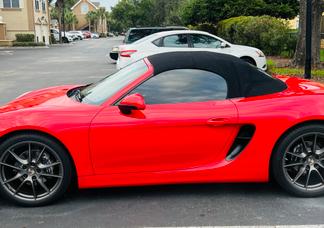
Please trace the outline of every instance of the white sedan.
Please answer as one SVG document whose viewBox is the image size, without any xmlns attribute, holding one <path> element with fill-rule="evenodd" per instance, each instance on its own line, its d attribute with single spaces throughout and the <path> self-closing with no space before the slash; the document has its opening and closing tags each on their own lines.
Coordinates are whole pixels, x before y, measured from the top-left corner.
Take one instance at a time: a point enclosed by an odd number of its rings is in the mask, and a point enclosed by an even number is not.
<svg viewBox="0 0 324 228">
<path fill-rule="evenodd" d="M 117 61 L 117 69 L 121 69 L 130 64 L 143 58 L 154 54 L 166 52 L 185 51 L 208 51 L 232 55 L 242 59 L 249 63 L 254 65 L 263 70 L 267 69 L 266 57 L 261 50 L 252 47 L 232 44 L 223 39 L 206 32 L 191 30 L 181 30 L 179 31 L 171 31 L 156 33 L 143 38 L 132 44 L 119 46 L 119 57 Z"/>
</svg>

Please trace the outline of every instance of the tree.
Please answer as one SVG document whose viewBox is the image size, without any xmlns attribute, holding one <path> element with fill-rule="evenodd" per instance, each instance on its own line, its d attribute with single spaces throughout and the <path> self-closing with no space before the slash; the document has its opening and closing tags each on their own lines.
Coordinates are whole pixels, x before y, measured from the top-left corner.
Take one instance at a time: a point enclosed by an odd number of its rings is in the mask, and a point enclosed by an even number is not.
<svg viewBox="0 0 324 228">
<path fill-rule="evenodd" d="M 63 10 L 65 9 L 69 9 L 75 4 L 77 0 L 48 0 L 49 4 L 53 4 L 55 1 L 55 7 L 56 9 L 55 14 L 57 17 L 56 19 L 58 20 L 59 28 L 59 35 L 60 43 L 62 43 L 62 32 L 61 34 L 62 28 L 62 24 Z"/>
<path fill-rule="evenodd" d="M 67 26 L 68 30 L 74 29 L 74 25 L 78 23 L 78 21 L 76 15 L 74 15 L 72 11 L 68 9 L 65 8 L 64 10 L 64 14 L 65 26 Z"/>
<path fill-rule="evenodd" d="M 96 23 L 97 25 L 98 16 L 96 12 L 94 11 L 90 11 L 86 14 L 86 18 L 89 24 L 89 30 L 92 31 L 96 32 L 97 28 Z M 90 29 L 93 28 L 93 30 Z"/>
<path fill-rule="evenodd" d="M 321 36 L 320 38 L 322 12 L 324 11 L 324 0 L 313 0 L 312 3 L 312 41 L 312 65 L 316 68 L 320 67 L 320 48 Z M 295 54 L 292 63 L 293 66 L 299 67 L 303 67 L 305 63 L 306 35 L 306 10 L 307 0 L 300 0 L 299 25 L 299 34 Z"/>
<path fill-rule="evenodd" d="M 104 21 L 106 18 L 106 11 L 104 7 L 100 7 L 96 12 L 97 17 L 99 21 L 101 32 L 102 34 L 104 30 Z"/>
<path fill-rule="evenodd" d="M 116 6 L 112 8 L 111 17 L 111 28 L 126 30 L 130 27 L 151 26 L 183 25 L 182 20 L 180 12 L 180 9 L 184 3 L 189 0 L 121 0 Z"/>
<path fill-rule="evenodd" d="M 201 23 L 209 23 L 216 24 L 221 20 L 239 16 L 259 16 L 266 15 L 283 18 L 294 18 L 298 13 L 298 0 L 207 0 L 189 0 L 185 5 L 182 12 L 182 16 L 186 24 L 190 24 L 195 25 Z"/>
</svg>

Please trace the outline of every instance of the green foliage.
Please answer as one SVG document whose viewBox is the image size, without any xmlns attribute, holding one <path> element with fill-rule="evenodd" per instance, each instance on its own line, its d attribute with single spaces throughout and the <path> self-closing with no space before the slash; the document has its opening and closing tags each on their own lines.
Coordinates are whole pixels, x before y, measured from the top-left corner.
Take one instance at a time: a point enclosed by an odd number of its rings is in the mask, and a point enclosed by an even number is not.
<svg viewBox="0 0 324 228">
<path fill-rule="evenodd" d="M 101 7 L 98 10 L 94 11 L 89 11 L 86 16 L 86 19 L 90 25 L 91 28 L 88 28 L 92 31 L 94 31 L 96 32 L 98 28 L 97 29 L 97 25 L 98 21 L 101 21 L 102 26 L 103 25 L 105 20 L 109 23 L 106 24 L 109 24 L 110 18 L 110 13 L 105 10 L 105 8 Z M 91 29 L 92 28 L 94 29 Z"/>
<path fill-rule="evenodd" d="M 35 37 L 34 34 L 17 34 L 15 35 L 16 37 L 16 41 L 19 42 L 34 42 Z"/>
<path fill-rule="evenodd" d="M 56 44 L 57 42 L 53 34 L 51 34 L 50 37 L 50 43 L 52 44 Z"/>
<path fill-rule="evenodd" d="M 25 47 L 40 46 L 45 46 L 45 43 L 41 43 L 29 42 L 20 42 L 14 41 L 13 44 L 14 47 Z"/>
<path fill-rule="evenodd" d="M 323 48 L 320 52 L 320 61 L 323 62 L 324 62 L 324 50 Z"/>
<path fill-rule="evenodd" d="M 106 38 L 107 36 L 107 34 L 105 33 L 100 33 L 99 36 L 101 38 Z"/>
<path fill-rule="evenodd" d="M 295 76 L 299 76 L 303 77 L 304 75 L 304 69 L 298 68 L 292 68 L 284 67 L 282 68 L 274 67 L 270 70 L 268 71 L 272 74 L 281 75 Z M 319 69 L 317 70 L 312 70 L 312 75 L 314 79 L 323 79 L 324 77 L 324 70 Z"/>
<path fill-rule="evenodd" d="M 68 28 L 69 30 L 72 29 L 73 25 L 74 24 L 78 23 L 78 21 L 76 15 L 74 15 L 74 14 L 70 9 L 66 9 L 65 7 L 64 12 L 64 16 L 65 24 Z"/>
<path fill-rule="evenodd" d="M 189 25 L 188 28 L 192 30 L 198 30 L 208 32 L 212 34 L 217 34 L 217 27 L 215 25 L 208 23 L 202 23 L 204 24 L 193 25 Z"/>
<path fill-rule="evenodd" d="M 184 6 L 182 11 L 182 15 L 183 21 L 187 24 L 191 24 L 193 25 L 203 23 L 212 23 L 216 24 L 220 21 L 226 19 L 239 16 L 256 16 L 269 15 L 274 17 L 287 18 L 294 18 L 298 13 L 299 4 L 297 0 L 207 0 L 188 0 Z"/>
<path fill-rule="evenodd" d="M 217 33 L 219 36 L 233 43 L 238 44 L 246 45 L 255 47 L 263 50 L 266 55 L 279 55 L 284 52 L 293 53 L 296 45 L 297 35 L 291 33 L 287 24 L 282 20 L 268 16 L 255 17 L 249 16 L 242 16 L 223 20 L 218 24 Z"/>
<path fill-rule="evenodd" d="M 112 8 L 110 25 L 111 31 L 125 31 L 131 27 L 156 26 L 179 25 L 183 24 L 181 16 L 181 12 L 182 4 L 189 0 L 121 0 L 116 6 Z"/>
</svg>

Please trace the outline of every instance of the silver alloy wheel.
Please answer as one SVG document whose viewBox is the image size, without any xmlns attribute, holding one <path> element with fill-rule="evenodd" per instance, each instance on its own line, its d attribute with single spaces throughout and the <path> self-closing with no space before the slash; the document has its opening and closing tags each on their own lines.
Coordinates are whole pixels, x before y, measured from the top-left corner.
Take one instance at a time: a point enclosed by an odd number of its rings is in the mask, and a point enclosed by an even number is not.
<svg viewBox="0 0 324 228">
<path fill-rule="evenodd" d="M 62 183 L 64 171 L 62 161 L 56 152 L 48 146 L 42 143 L 34 141 L 23 141 L 13 145 L 4 152 L 0 158 L 0 182 L 6 191 L 15 197 L 27 201 L 38 201 L 49 197 L 55 193 Z"/>
<path fill-rule="evenodd" d="M 300 136 L 290 143 L 285 152 L 283 162 L 283 166 L 284 172 L 286 176 L 290 180 L 292 184 L 307 191 L 316 191 L 324 188 L 324 163 L 323 165 L 324 157 L 324 134 L 317 132 L 312 132 Z"/>
</svg>

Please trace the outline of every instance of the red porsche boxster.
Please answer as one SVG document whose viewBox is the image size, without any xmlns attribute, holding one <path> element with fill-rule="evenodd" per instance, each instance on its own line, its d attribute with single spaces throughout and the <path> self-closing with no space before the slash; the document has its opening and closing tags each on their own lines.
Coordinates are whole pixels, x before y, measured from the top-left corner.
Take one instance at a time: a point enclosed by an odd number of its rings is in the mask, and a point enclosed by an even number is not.
<svg viewBox="0 0 324 228">
<path fill-rule="evenodd" d="M 158 54 L 139 61 L 96 83 L 84 86 L 66 86 L 54 87 L 27 93 L 0 108 L 0 192 L 2 196 L 20 205 L 31 206 L 45 205 L 59 199 L 75 182 L 79 188 L 88 188 L 166 184 L 234 182 L 266 182 L 273 178 L 286 190 L 298 196 L 309 197 L 324 195 L 324 88 L 322 84 L 296 78 L 278 77 L 274 78 L 241 60 L 231 56 L 207 52 L 181 52 Z"/>
</svg>

